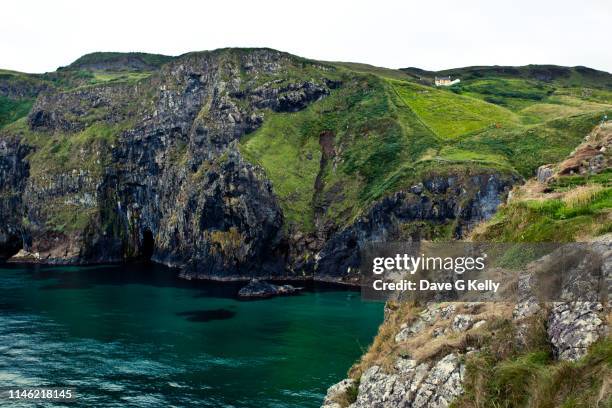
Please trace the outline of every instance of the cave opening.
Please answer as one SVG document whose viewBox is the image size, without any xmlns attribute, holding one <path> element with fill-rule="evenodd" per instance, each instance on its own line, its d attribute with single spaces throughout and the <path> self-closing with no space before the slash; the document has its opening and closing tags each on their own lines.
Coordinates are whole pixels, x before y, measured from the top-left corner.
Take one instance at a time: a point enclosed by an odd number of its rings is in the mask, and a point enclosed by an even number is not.
<svg viewBox="0 0 612 408">
<path fill-rule="evenodd" d="M 0 262 L 6 261 L 19 252 L 23 247 L 23 241 L 21 237 L 15 234 L 9 234 L 8 236 L 0 232 Z"/>
<path fill-rule="evenodd" d="M 152 231 L 150 229 L 146 229 L 143 233 L 142 241 L 141 254 L 142 259 L 148 261 L 151 259 L 153 254 L 155 245 Z"/>
</svg>

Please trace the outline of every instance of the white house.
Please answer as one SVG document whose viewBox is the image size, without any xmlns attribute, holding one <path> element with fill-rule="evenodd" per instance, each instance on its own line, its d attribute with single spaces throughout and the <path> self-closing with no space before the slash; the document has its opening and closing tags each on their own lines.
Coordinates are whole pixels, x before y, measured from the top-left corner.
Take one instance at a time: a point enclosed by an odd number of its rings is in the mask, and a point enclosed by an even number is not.
<svg viewBox="0 0 612 408">
<path fill-rule="evenodd" d="M 460 79 L 456 78 L 458 79 L 451 80 L 451 76 L 439 77 L 435 76 L 435 85 L 438 86 L 450 86 L 460 82 Z"/>
</svg>

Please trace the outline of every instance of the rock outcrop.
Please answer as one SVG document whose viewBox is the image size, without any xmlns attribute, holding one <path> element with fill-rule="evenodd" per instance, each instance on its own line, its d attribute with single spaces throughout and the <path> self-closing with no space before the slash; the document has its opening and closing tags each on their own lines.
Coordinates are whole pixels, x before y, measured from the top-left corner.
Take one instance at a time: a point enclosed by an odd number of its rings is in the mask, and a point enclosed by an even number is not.
<svg viewBox="0 0 612 408">
<path fill-rule="evenodd" d="M 585 356 L 593 344 L 609 335 L 609 292 L 612 287 L 612 236 L 608 234 L 586 243 L 573 243 L 550 247 L 553 251 L 522 267 L 518 283 L 518 302 L 480 302 L 428 303 L 421 307 L 394 302 L 385 308 L 385 321 L 374 346 L 359 364 L 350 371 L 352 377 L 329 389 L 326 401 L 343 401 L 345 407 L 447 407 L 463 394 L 467 360 L 478 357 L 486 351 L 485 360 L 491 356 L 491 346 L 498 353 L 518 353 L 536 343 L 540 353 L 548 354 L 552 361 L 561 360 L 576 361 Z M 347 393 L 347 384 L 358 385 L 356 393 Z"/>
<path fill-rule="evenodd" d="M 4 193 L 0 201 L 0 212 L 3 216 L 3 221 L 0 225 L 0 260 L 6 260 L 19 251 L 23 246 L 21 227 L 23 214 L 22 210 L 22 196 L 25 189 L 29 173 L 29 168 L 25 159 L 31 149 L 27 146 L 22 145 L 19 140 L 0 140 L 0 190 Z"/>
<path fill-rule="evenodd" d="M 239 290 L 238 297 L 242 299 L 263 299 L 281 295 L 289 295 L 298 293 L 303 288 L 297 288 L 287 284 L 283 285 L 276 285 L 256 279 L 252 279 L 248 284 Z"/>
<path fill-rule="evenodd" d="M 338 383 L 331 386 L 327 391 L 326 396 L 323 403 L 322 408 L 342 408 L 346 400 L 347 396 L 351 389 L 354 389 L 356 386 L 355 381 L 351 379 L 344 379 Z"/>
<path fill-rule="evenodd" d="M 546 313 L 547 333 L 555 355 L 558 359 L 576 361 L 587 353 L 589 347 L 600 338 L 608 334 L 606 320 L 607 296 L 609 296 L 612 279 L 612 236 L 608 234 L 590 243 L 567 244 L 529 265 L 519 282 L 519 302 L 514 309 L 513 315 L 518 327 L 519 340 L 525 337 L 525 321 L 539 313 Z M 562 275 L 558 290 L 553 299 L 540 299 L 534 294 L 533 281 L 539 273 L 545 276 Z M 564 270 L 559 271 L 559 265 L 563 265 Z M 551 310 L 543 310 L 544 305 Z M 549 285 L 553 286 L 551 278 Z"/>
<path fill-rule="evenodd" d="M 582 143 L 574 149 L 566 159 L 559 163 L 540 166 L 537 171 L 537 180 L 541 183 L 550 183 L 564 176 L 573 175 L 590 175 L 599 174 L 609 169 L 612 164 L 612 124 L 608 122 L 603 122 L 587 135 Z"/>
<path fill-rule="evenodd" d="M 425 362 L 418 365 L 415 360 L 405 359 L 398 359 L 395 365 L 396 373 L 390 374 L 384 373 L 379 366 L 374 366 L 368 369 L 361 377 L 357 399 L 350 407 L 355 408 L 391 408 L 402 407 L 425 408 L 433 407 L 438 408 L 446 407 L 463 392 L 462 379 L 464 375 L 465 368 L 458 355 L 448 354 L 434 364 Z"/>
<path fill-rule="evenodd" d="M 575 303 L 560 303 L 553 306 L 548 318 L 548 334 L 558 359 L 565 360 L 575 361 L 586 355 L 588 348 L 597 340 L 606 333 L 607 329 L 603 316 L 602 316 L 604 309 L 601 303 L 597 302 L 579 302 Z"/>
</svg>

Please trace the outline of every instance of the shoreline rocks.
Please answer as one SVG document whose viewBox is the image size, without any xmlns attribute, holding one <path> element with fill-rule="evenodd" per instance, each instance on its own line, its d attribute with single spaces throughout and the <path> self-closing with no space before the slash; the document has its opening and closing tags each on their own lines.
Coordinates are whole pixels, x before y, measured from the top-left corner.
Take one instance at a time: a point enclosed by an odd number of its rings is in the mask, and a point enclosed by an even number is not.
<svg viewBox="0 0 612 408">
<path fill-rule="evenodd" d="M 283 285 L 276 285 L 256 279 L 252 279 L 248 284 L 239 290 L 238 295 L 239 299 L 263 299 L 270 298 L 275 296 L 292 295 L 300 292 L 304 288 L 296 287 L 287 284 Z"/>
</svg>

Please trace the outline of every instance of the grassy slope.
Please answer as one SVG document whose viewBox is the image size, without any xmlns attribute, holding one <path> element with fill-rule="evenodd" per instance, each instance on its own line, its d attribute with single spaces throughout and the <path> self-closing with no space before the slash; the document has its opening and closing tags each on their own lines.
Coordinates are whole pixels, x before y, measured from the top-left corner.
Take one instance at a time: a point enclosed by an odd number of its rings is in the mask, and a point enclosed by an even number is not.
<svg viewBox="0 0 612 408">
<path fill-rule="evenodd" d="M 13 122 L 27 115 L 32 106 L 34 102 L 32 98 L 19 99 L 17 100 L 4 97 L 0 96 L 0 128 L 4 127 L 5 125 Z"/>
<path fill-rule="evenodd" d="M 268 172 L 281 199 L 286 201 L 283 207 L 290 220 L 311 225 L 314 185 L 320 153 L 316 139 L 322 130 L 333 130 L 340 158 L 335 168 L 326 168 L 326 184 L 343 184 L 344 200 L 339 206 L 356 214 L 370 201 L 409 182 L 416 174 L 453 165 L 461 169 L 490 166 L 515 170 L 530 178 L 539 165 L 561 161 L 612 107 L 612 92 L 597 89 L 553 86 L 526 79 L 489 78 L 476 80 L 461 90 L 435 89 L 412 83 L 388 72 L 360 66 L 358 71 L 373 75 L 359 85 L 355 81 L 303 112 L 286 115 L 269 114 L 264 127 L 243 141 L 242 149 L 247 157 L 263 166 Z M 542 324 L 529 330 L 531 338 L 526 348 L 517 348 L 511 318 L 488 322 L 482 334 L 464 339 L 466 346 L 473 342 L 484 350 L 467 360 L 466 394 L 452 405 L 458 408 L 534 406 L 543 408 L 564 407 L 610 406 L 612 398 L 605 394 L 604 380 L 612 374 L 611 343 L 609 337 L 596 343 L 586 357 L 575 363 L 554 361 Z M 600 185 L 588 193 L 548 202 L 519 202 L 516 206 L 506 207 L 490 222 L 486 239 L 506 241 L 571 240 L 584 233 L 596 235 L 610 231 L 609 213 L 612 206 L 608 172 L 599 175 L 566 177 L 555 189 L 570 189 L 578 185 Z M 397 332 L 386 328 L 391 316 L 383 325 L 369 351 L 348 375 L 358 379 L 360 370 L 374 363 L 367 359 L 386 358 L 395 344 L 394 337 Z M 357 388 L 352 388 L 343 402 L 346 406 L 355 399 Z M 411 311 L 397 311 L 394 316 L 407 320 Z M 346 208 L 347 202 L 360 203 L 353 208 Z M 301 182 L 299 190 L 291 187 L 295 181 Z M 296 165 L 309 159 L 315 163 Z"/>
<path fill-rule="evenodd" d="M 494 78 L 499 79 L 514 79 L 533 80 L 539 83 L 546 83 L 561 87 L 575 87 L 601 89 L 612 90 L 612 74 L 585 67 L 567 67 L 551 65 L 528 65 L 526 66 L 477 66 L 451 69 L 434 72 L 411 68 L 401 69 L 402 72 L 420 77 L 426 80 L 433 80 L 434 76 L 450 76 L 460 78 L 462 82 L 474 80 Z"/>
<path fill-rule="evenodd" d="M 497 329 L 497 338 L 494 343 L 486 339 L 480 341 L 484 343 L 483 351 L 467 359 L 466 376 L 464 382 L 466 390 L 463 396 L 450 405 L 454 408 L 498 407 L 570 408 L 586 407 L 609 407 L 612 402 L 612 396 L 606 390 L 609 385 L 605 385 L 612 374 L 612 340 L 608 337 L 600 340 L 591 347 L 589 353 L 577 362 L 558 361 L 554 359 L 544 331 L 544 323 L 535 321 L 529 329 L 531 339 L 525 347 L 520 348 L 515 345 L 515 329 L 508 321 Z"/>
<path fill-rule="evenodd" d="M 580 189 L 572 188 L 573 194 L 567 194 L 562 198 L 556 198 L 543 200 L 527 199 L 515 200 L 503 206 L 497 214 L 487 223 L 476 230 L 473 238 L 480 241 L 515 242 L 570 242 L 612 232 L 612 221 L 611 217 L 612 201 L 612 189 L 610 185 L 612 173 L 608 172 L 589 179 L 583 177 L 585 188 Z M 582 196 L 577 201 L 574 196 Z"/>
<path fill-rule="evenodd" d="M 472 97 L 455 94 L 447 91 L 406 82 L 392 81 L 392 86 L 404 103 L 418 115 L 428 127 L 441 139 L 453 139 L 475 133 L 483 130 L 498 123 L 511 124 L 517 122 L 516 116 L 508 110 Z"/>
<path fill-rule="evenodd" d="M 612 232 L 612 169 L 605 169 L 596 175 L 585 172 L 586 164 L 580 174 L 572 174 L 562 170 L 566 163 L 578 162 L 575 155 L 582 158 L 582 163 L 587 163 L 581 153 L 587 150 L 595 150 L 604 163 L 609 160 L 612 153 L 603 147 L 609 144 L 612 139 L 612 124 L 608 122 L 597 126 L 589 132 L 588 136 L 566 160 L 552 166 L 554 175 L 547 183 L 541 183 L 534 179 L 529 180 L 526 184 L 514 190 L 512 200 L 505 204 L 492 219 L 478 227 L 473 234 L 473 239 L 482 241 L 519 242 L 568 242 L 585 239 Z"/>
<path fill-rule="evenodd" d="M 539 165 L 560 160 L 574 148 L 605 113 L 612 113 L 612 92 L 602 89 L 570 88 L 523 78 L 479 78 L 462 84 L 462 88 L 442 89 L 422 85 L 400 71 L 383 69 L 360 64 L 334 63 L 340 70 L 344 85 L 327 98 L 300 112 L 288 114 L 267 113 L 263 127 L 241 142 L 241 149 L 247 158 L 265 168 L 281 201 L 287 219 L 306 230 L 313 228 L 314 206 L 318 204 L 314 184 L 318 173 L 321 153 L 317 138 L 324 131 L 333 131 L 337 156 L 333 166 L 327 166 L 322 172 L 326 192 L 334 190 L 326 218 L 344 223 L 361 213 L 372 201 L 413 181 L 423 172 L 448 169 L 488 167 L 518 172 L 525 177 L 531 177 Z"/>
</svg>

